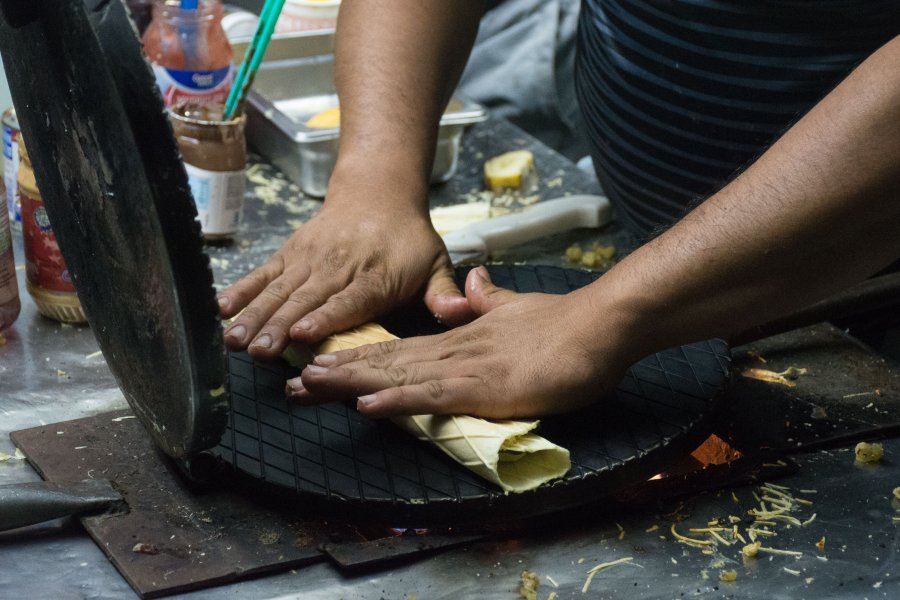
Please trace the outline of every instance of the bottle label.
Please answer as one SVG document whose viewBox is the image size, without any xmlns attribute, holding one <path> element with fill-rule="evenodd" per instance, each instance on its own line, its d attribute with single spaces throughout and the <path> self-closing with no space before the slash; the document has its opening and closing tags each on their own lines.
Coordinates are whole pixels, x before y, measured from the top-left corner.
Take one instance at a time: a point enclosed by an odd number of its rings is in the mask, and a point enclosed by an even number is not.
<svg viewBox="0 0 900 600">
<path fill-rule="evenodd" d="M 42 201 L 29 196 L 20 189 L 19 194 L 21 201 L 23 238 L 25 249 L 26 273 L 28 282 L 39 288 L 59 292 L 75 293 L 75 288 L 65 264 Z"/>
<path fill-rule="evenodd" d="M 0 306 L 2 306 L 18 297 L 18 289 L 16 280 L 15 267 L 14 261 L 12 255 L 11 238 L 8 219 L 6 211 L 0 211 Z M 4 326 L 0 321 L 0 327 Z"/>
<path fill-rule="evenodd" d="M 5 252 L 11 248 L 11 236 L 9 222 L 9 215 L 4 211 L 0 211 L 0 256 L 6 253 Z"/>
<path fill-rule="evenodd" d="M 237 232 L 240 223 L 242 206 L 245 190 L 245 174 L 244 170 L 217 172 L 198 168 L 189 164 L 185 164 L 190 186 L 198 212 L 198 216 L 203 234 L 209 236 L 229 236 Z"/>
<path fill-rule="evenodd" d="M 166 106 L 171 106 L 183 100 L 225 104 L 230 90 L 232 78 L 232 65 L 214 70 L 184 70 L 170 69 L 154 63 L 153 68 L 157 84 L 161 92 Z"/>
<path fill-rule="evenodd" d="M 6 190 L 6 198 L 10 223 L 15 226 L 21 222 L 21 211 L 17 194 L 17 176 L 19 164 L 18 135 L 17 131 L 4 124 L 3 129 L 4 179 Z"/>
</svg>

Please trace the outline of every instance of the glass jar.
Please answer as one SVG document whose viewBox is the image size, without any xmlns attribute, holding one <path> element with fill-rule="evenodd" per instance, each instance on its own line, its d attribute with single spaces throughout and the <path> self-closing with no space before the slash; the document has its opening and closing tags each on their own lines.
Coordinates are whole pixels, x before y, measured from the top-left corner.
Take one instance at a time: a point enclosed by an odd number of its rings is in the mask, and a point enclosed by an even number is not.
<svg viewBox="0 0 900 600">
<path fill-rule="evenodd" d="M 246 117 L 242 115 L 223 122 L 224 107 L 220 104 L 179 103 L 169 109 L 169 113 L 176 139 L 183 158 L 203 235 L 208 240 L 230 239 L 238 232 L 246 184 L 246 146 L 244 128 Z"/>
<path fill-rule="evenodd" d="M 52 319 L 69 323 L 82 323 L 87 321 L 50 224 L 25 145 L 24 140 L 20 137 L 19 143 L 20 161 L 18 175 L 18 191 L 22 212 L 22 232 L 25 252 L 26 274 L 26 287 L 41 314 Z"/>
</svg>

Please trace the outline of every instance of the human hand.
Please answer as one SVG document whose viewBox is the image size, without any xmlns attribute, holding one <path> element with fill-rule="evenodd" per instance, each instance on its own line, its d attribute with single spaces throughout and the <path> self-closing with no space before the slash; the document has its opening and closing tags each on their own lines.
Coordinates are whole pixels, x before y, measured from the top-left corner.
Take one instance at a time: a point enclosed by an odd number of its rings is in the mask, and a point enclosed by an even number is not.
<svg viewBox="0 0 900 600">
<path fill-rule="evenodd" d="M 360 412 L 376 417 L 419 414 L 466 414 L 492 418 L 517 418 L 564 412 L 590 404 L 613 388 L 632 361 L 613 338 L 614 326 L 602 331 L 587 289 L 560 296 L 544 294 L 520 294 L 493 286 L 484 267 L 471 270 L 466 283 L 466 298 L 479 318 L 467 325 L 438 335 L 385 342 L 317 357 L 297 378 L 287 382 L 292 396 L 300 402 L 315 403 L 337 397 L 359 397 L 357 407 Z"/>
<path fill-rule="evenodd" d="M 270 359 L 279 356 L 291 339 L 313 344 L 333 333 L 367 322 L 424 293 L 424 300 L 430 311 L 447 324 L 458 324 L 471 318 L 471 310 L 454 282 L 452 267 L 441 239 L 433 229 L 426 213 L 387 207 L 375 207 L 358 198 L 353 203 L 342 198 L 326 201 L 319 212 L 294 232 L 268 262 L 219 294 L 220 315 L 225 318 L 239 314 L 225 332 L 225 345 L 232 350 L 247 350 L 256 358 Z"/>
</svg>

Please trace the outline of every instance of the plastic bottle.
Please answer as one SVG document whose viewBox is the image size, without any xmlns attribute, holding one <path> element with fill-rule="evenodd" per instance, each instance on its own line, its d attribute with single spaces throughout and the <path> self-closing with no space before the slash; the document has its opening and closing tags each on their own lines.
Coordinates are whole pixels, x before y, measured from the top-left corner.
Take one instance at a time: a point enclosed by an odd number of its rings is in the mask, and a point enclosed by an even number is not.
<svg viewBox="0 0 900 600">
<path fill-rule="evenodd" d="M 12 247 L 8 213 L 5 209 L 0 211 L 0 333 L 14 322 L 18 316 L 21 309 Z"/>
<path fill-rule="evenodd" d="M 152 64 L 158 85 L 167 107 L 181 101 L 219 103 L 224 104 L 230 90 L 233 76 L 232 69 L 233 51 L 222 27 L 223 8 L 219 0 L 183 1 L 167 0 L 154 5 L 152 19 L 143 36 L 144 49 Z M 197 8 L 189 8 L 191 3 Z"/>
</svg>

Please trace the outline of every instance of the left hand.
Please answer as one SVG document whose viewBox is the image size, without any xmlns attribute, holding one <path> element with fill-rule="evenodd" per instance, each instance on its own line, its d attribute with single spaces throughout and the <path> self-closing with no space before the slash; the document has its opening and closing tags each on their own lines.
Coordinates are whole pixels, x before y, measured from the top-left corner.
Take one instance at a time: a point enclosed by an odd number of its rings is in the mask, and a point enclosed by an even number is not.
<svg viewBox="0 0 900 600">
<path fill-rule="evenodd" d="M 562 296 L 535 293 L 521 294 L 493 286 L 486 270 L 482 266 L 469 272 L 464 293 L 478 318 L 469 324 L 438 335 L 390 341 L 317 357 L 297 378 L 287 382 L 292 396 L 300 402 L 315 403 L 336 397 L 358 397 L 357 410 L 373 417 L 422 414 L 466 414 L 491 418 L 531 417 L 574 410 L 601 398 L 618 383 L 629 363 L 611 340 L 613 336 L 595 326 L 598 322 L 587 288 Z"/>
</svg>

